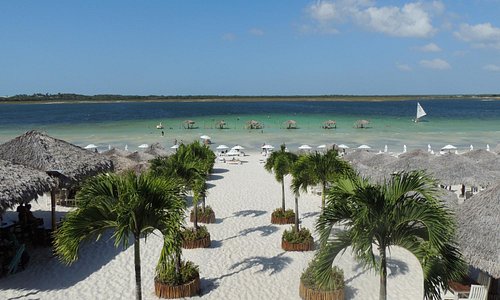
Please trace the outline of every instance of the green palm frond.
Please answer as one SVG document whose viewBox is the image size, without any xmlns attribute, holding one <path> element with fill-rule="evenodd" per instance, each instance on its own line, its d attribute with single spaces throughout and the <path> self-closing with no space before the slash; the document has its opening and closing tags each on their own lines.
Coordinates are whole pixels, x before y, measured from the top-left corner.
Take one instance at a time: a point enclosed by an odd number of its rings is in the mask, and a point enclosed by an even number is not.
<svg viewBox="0 0 500 300">
<path fill-rule="evenodd" d="M 356 258 L 367 267 L 381 270 L 385 267 L 375 260 L 373 244 L 381 249 L 386 249 L 394 245 L 403 247 L 413 253 L 420 262 L 424 272 L 424 285 L 426 298 L 435 299 L 439 296 L 439 290 L 447 285 L 448 280 L 456 279 L 464 274 L 465 264 L 454 242 L 455 231 L 456 227 L 453 216 L 438 200 L 438 191 L 434 180 L 420 170 L 406 173 L 398 173 L 382 184 L 371 184 L 365 179 L 355 176 L 347 176 L 336 181 L 329 191 L 327 205 L 317 221 L 316 229 L 320 235 L 321 250 L 316 257 L 325 272 L 327 265 L 331 263 L 340 250 L 341 241 L 349 243 Z M 345 231 L 340 234 L 332 235 L 332 227 L 340 224 L 345 225 Z M 323 273 L 318 275 L 318 280 L 326 280 Z"/>
</svg>

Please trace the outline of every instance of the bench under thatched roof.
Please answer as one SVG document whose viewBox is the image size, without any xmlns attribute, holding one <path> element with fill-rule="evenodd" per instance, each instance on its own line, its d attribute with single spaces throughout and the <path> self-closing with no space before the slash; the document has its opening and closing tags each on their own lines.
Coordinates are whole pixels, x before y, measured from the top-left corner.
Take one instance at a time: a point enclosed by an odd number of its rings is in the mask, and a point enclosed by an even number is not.
<svg viewBox="0 0 500 300">
<path fill-rule="evenodd" d="M 459 206 L 457 214 L 458 224 L 458 239 L 462 254 L 469 264 L 487 273 L 495 278 L 500 278 L 500 185 L 500 181 L 497 184 L 475 195 Z"/>
<path fill-rule="evenodd" d="M 58 170 L 64 175 L 60 178 L 62 186 L 79 182 L 88 177 L 96 174 L 113 170 L 113 165 L 111 161 L 102 155 L 79 147 L 65 141 L 54 138 L 40 132 L 32 130 L 26 133 L 0 145 L 0 159 L 7 160 L 16 164 L 20 164 L 31 168 L 43 171 Z"/>
<path fill-rule="evenodd" d="M 37 198 L 37 196 L 49 191 L 55 185 L 55 181 L 44 172 L 36 170 L 20 165 L 14 164 L 4 160 L 0 160 L 0 214 L 17 204 L 30 201 Z"/>
</svg>

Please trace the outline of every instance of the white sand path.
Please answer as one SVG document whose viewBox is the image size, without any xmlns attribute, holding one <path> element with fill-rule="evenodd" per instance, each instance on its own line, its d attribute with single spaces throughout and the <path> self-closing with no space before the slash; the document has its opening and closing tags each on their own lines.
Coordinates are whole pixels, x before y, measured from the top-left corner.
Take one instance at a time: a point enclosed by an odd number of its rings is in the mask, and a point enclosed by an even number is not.
<svg viewBox="0 0 500 300">
<path fill-rule="evenodd" d="M 270 224 L 270 213 L 281 204 L 281 188 L 272 175 L 265 171 L 259 162 L 260 154 L 255 153 L 240 159 L 247 161 L 239 166 L 217 162 L 206 202 L 213 207 L 217 218 L 216 224 L 207 224 L 212 240 L 212 248 L 204 249 L 183 250 L 183 256 L 199 265 L 201 277 L 202 295 L 193 299 L 299 299 L 298 290 L 300 275 L 313 256 L 313 252 L 284 252 L 281 248 L 281 236 L 284 230 L 290 226 Z M 0 299 L 135 299 L 135 288 L 133 258 L 133 247 L 115 249 L 112 241 L 102 240 L 83 247 L 78 261 L 69 267 L 52 258 L 50 248 L 40 248 L 30 252 L 32 257 L 27 269 L 11 276 L 0 279 Z M 389 262 L 388 299 L 423 299 L 422 273 L 418 261 L 403 249 L 392 249 Z M 335 262 L 344 269 L 346 282 L 346 299 L 378 299 L 379 277 L 372 271 L 365 271 L 347 252 Z M 158 299 L 154 294 L 154 270 L 161 247 L 161 237 L 152 235 L 141 246 L 143 299 Z M 298 203 L 303 226 L 312 230 L 320 208 L 320 197 L 312 194 L 303 194 Z M 48 208 L 43 200 L 33 204 L 35 216 L 37 206 L 47 212 Z M 287 188 L 287 207 L 293 208 L 292 192 Z"/>
</svg>

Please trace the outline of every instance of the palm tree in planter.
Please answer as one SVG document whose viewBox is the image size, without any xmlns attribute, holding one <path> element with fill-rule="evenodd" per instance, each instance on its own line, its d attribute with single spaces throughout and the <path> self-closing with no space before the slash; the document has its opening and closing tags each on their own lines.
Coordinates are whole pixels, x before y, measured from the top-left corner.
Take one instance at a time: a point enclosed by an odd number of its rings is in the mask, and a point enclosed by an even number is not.
<svg viewBox="0 0 500 300">
<path fill-rule="evenodd" d="M 299 213 L 298 202 L 300 194 L 300 190 L 306 190 L 307 186 L 302 185 L 307 179 L 309 175 L 302 171 L 303 166 L 301 162 L 305 156 L 301 156 L 294 164 L 292 168 L 292 183 L 291 187 L 294 193 L 295 205 L 295 213 L 294 224 L 290 230 L 285 230 L 282 237 L 282 248 L 287 251 L 309 251 L 314 249 L 314 241 L 310 231 L 306 228 L 300 228 L 299 221 Z"/>
<path fill-rule="evenodd" d="M 338 151 L 331 149 L 324 153 L 315 152 L 310 154 L 302 155 L 297 162 L 296 171 L 302 173 L 299 177 L 301 178 L 300 186 L 305 192 L 309 186 L 321 185 L 322 189 L 322 209 L 325 205 L 325 197 L 328 184 L 332 182 L 337 178 L 347 175 L 348 176 L 354 175 L 354 172 L 349 163 L 343 160 L 338 155 Z"/>
<path fill-rule="evenodd" d="M 189 146 L 181 146 L 175 154 L 169 157 L 160 157 L 151 161 L 151 168 L 153 173 L 157 176 L 169 178 L 180 178 L 186 188 L 193 191 L 193 213 L 195 226 L 192 228 L 186 228 L 182 232 L 182 237 L 184 241 L 183 247 L 188 248 L 210 247 L 210 235 L 205 226 L 198 226 L 198 204 L 200 196 L 200 186 L 205 185 L 206 177 L 206 164 L 199 158 L 194 156 L 193 152 L 189 150 Z"/>
<path fill-rule="evenodd" d="M 328 197 L 328 203 L 319 218 L 316 227 L 320 235 L 320 249 L 316 255 L 317 262 L 316 277 L 318 285 L 322 285 L 329 280 L 332 263 L 337 254 L 351 245 L 354 256 L 367 267 L 377 270 L 380 275 L 380 287 L 379 300 L 385 300 L 387 296 L 387 252 L 390 246 L 400 246 L 414 254 L 423 268 L 425 297 L 429 299 L 440 299 L 440 288 L 446 289 L 449 280 L 458 280 L 464 275 L 466 268 L 454 241 L 456 227 L 453 215 L 437 198 L 437 183 L 420 170 L 411 172 L 396 174 L 382 184 L 371 184 L 367 180 L 357 177 L 339 179 L 330 190 Z M 331 230 L 335 224 L 344 224 L 345 230 L 333 236 Z M 379 259 L 376 258 L 374 251 L 378 251 Z"/>
<path fill-rule="evenodd" d="M 294 215 L 293 210 L 285 210 L 285 187 L 284 180 L 285 176 L 291 173 L 292 167 L 297 159 L 297 155 L 293 153 L 285 152 L 286 146 L 282 143 L 280 151 L 272 152 L 264 166 L 265 169 L 270 172 L 273 172 L 277 181 L 281 183 L 282 193 L 282 206 L 274 211 L 271 216 L 271 223 L 276 224 L 293 224 L 295 216 Z"/>
<path fill-rule="evenodd" d="M 158 178 L 145 173 L 138 176 L 131 171 L 120 175 L 114 174 L 99 175 L 84 183 L 76 196 L 80 204 L 78 209 L 68 213 L 62 225 L 55 233 L 55 249 L 61 260 L 69 264 L 78 259 L 78 253 L 81 243 L 98 239 L 106 232 L 112 229 L 115 246 L 127 247 L 131 236 L 133 237 L 136 286 L 136 299 L 142 299 L 141 282 L 140 237 L 145 237 L 157 229 L 164 233 L 175 231 L 180 225 L 185 210 L 184 194 L 182 186 L 178 180 Z"/>
<path fill-rule="evenodd" d="M 197 201 L 201 199 L 201 210 L 199 207 L 197 213 L 198 218 L 198 222 L 203 223 L 215 223 L 215 214 L 212 208 L 206 205 L 206 199 L 207 189 L 206 182 L 208 175 L 212 172 L 215 162 L 216 156 L 212 150 L 206 145 L 202 144 L 198 142 L 193 143 L 188 145 L 188 150 L 199 162 L 199 166 L 198 171 L 206 176 L 196 179 L 196 190 L 192 190 L 199 193 Z M 194 221 L 194 217 L 195 209 L 191 213 L 191 221 L 195 222 Z"/>
</svg>

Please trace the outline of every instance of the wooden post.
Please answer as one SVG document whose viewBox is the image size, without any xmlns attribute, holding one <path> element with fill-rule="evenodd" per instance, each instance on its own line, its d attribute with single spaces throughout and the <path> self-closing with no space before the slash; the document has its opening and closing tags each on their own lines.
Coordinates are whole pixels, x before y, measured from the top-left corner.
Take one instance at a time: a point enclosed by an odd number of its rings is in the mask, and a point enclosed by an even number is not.
<svg viewBox="0 0 500 300">
<path fill-rule="evenodd" d="M 53 232 L 56 228 L 56 215 L 55 211 L 56 205 L 56 192 L 55 188 L 52 188 L 51 191 L 51 216 L 52 230 Z"/>
</svg>

